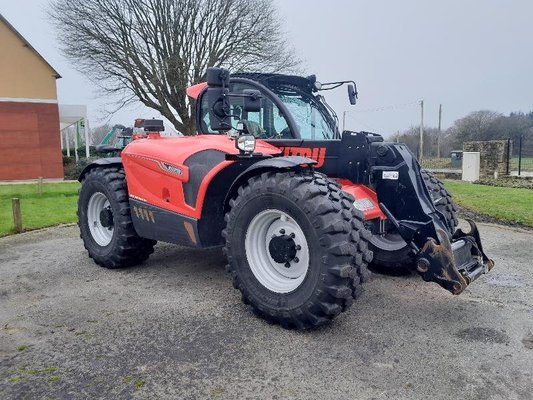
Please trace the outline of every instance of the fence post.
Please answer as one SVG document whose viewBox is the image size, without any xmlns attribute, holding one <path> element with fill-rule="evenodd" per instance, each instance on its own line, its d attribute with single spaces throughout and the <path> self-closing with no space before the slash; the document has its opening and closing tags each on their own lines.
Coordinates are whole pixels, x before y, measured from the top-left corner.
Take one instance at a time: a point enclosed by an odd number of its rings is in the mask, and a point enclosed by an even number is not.
<svg viewBox="0 0 533 400">
<path fill-rule="evenodd" d="M 519 141 L 519 152 L 518 169 L 518 176 L 522 175 L 521 174 L 521 169 L 522 151 L 522 145 L 523 135 L 521 135 Z"/>
<path fill-rule="evenodd" d="M 21 233 L 22 231 L 22 221 L 20 204 L 20 200 L 17 198 L 12 198 L 12 203 L 13 219 L 16 233 Z"/>
<path fill-rule="evenodd" d="M 38 180 L 37 191 L 39 195 L 42 195 L 43 191 L 43 177 L 38 177 Z"/>
</svg>

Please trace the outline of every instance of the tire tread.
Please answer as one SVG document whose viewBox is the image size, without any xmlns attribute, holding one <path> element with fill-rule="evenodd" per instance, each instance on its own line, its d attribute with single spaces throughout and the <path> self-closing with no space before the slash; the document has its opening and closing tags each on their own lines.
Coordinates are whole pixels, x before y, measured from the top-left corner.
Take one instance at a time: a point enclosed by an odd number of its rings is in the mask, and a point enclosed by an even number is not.
<svg viewBox="0 0 533 400">
<path fill-rule="evenodd" d="M 134 266 L 143 262 L 154 252 L 154 246 L 157 242 L 153 240 L 140 237 L 135 230 L 132 220 L 125 174 L 123 168 L 113 167 L 106 167 L 102 168 L 94 168 L 87 173 L 82 184 L 80 192 L 85 189 L 83 185 L 88 181 L 95 180 L 110 188 L 110 192 L 113 196 L 118 206 L 118 210 L 114 210 L 114 218 L 119 219 L 115 225 L 117 232 L 116 241 L 111 252 L 105 258 L 98 254 L 93 247 L 95 246 L 90 237 L 85 237 L 81 225 L 80 216 L 81 214 L 80 209 L 86 205 L 81 203 L 81 196 L 79 197 L 77 214 L 78 218 L 78 225 L 80 229 L 80 236 L 89 255 L 95 263 L 105 268 L 112 269 Z"/>
<path fill-rule="evenodd" d="M 367 268 L 371 253 L 368 249 L 367 239 L 369 235 L 362 223 L 362 216 L 353 206 L 353 198 L 341 190 L 339 184 L 320 173 L 312 171 L 302 172 L 277 172 L 271 171 L 252 177 L 239 189 L 235 198 L 230 201 L 231 208 L 225 217 L 227 225 L 223 232 L 226 243 L 224 250 L 228 263 L 225 269 L 232 275 L 234 287 L 242 293 L 243 303 L 252 305 L 253 312 L 271 323 L 276 323 L 285 328 L 307 329 L 326 323 L 351 306 L 355 298 L 359 295 L 361 283 L 365 281 L 369 274 Z M 322 272 L 325 276 L 305 305 L 292 309 L 275 309 L 258 304 L 251 292 L 239 277 L 238 267 L 232 254 L 233 249 L 231 241 L 236 219 L 234 213 L 247 198 L 257 191 L 267 193 L 275 191 L 285 194 L 305 212 L 316 231 L 322 251 Z"/>
</svg>

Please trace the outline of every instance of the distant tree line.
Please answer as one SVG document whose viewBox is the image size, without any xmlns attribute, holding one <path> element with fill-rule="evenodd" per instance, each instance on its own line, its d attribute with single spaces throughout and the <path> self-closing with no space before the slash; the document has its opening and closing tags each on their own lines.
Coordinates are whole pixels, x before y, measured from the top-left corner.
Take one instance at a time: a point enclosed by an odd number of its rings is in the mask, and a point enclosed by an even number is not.
<svg viewBox="0 0 533 400">
<path fill-rule="evenodd" d="M 533 111 L 528 113 L 518 112 L 513 112 L 508 115 L 488 110 L 482 110 L 473 112 L 462 118 L 455 121 L 451 127 L 439 133 L 436 127 L 424 127 L 424 149 L 423 153 L 425 158 L 437 158 L 438 144 L 440 138 L 440 157 L 449 157 L 452 150 L 462 150 L 464 142 L 472 141 L 512 139 L 513 143 L 512 153 L 517 155 L 519 139 L 522 135 L 523 156 L 533 156 Z M 392 137 L 396 141 L 406 143 L 411 150 L 416 154 L 419 148 L 419 126 L 414 126 Z"/>
</svg>

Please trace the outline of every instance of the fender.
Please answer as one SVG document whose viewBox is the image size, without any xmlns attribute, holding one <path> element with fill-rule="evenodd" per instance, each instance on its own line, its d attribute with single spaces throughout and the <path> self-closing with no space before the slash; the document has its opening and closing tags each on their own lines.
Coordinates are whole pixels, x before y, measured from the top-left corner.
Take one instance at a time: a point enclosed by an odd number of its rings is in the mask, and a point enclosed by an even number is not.
<svg viewBox="0 0 533 400">
<path fill-rule="evenodd" d="M 122 166 L 122 161 L 120 157 L 110 157 L 108 158 L 104 158 L 98 159 L 89 164 L 83 169 L 78 178 L 78 181 L 81 183 L 87 173 L 92 169 L 101 166 Z"/>
<path fill-rule="evenodd" d="M 232 197 L 236 195 L 238 188 L 252 176 L 268 171 L 277 170 L 284 170 L 286 171 L 307 168 L 312 165 L 316 164 L 316 161 L 309 158 L 298 156 L 280 156 L 260 160 L 250 165 L 249 162 L 254 160 L 247 158 L 242 158 L 241 162 L 237 162 L 219 172 L 210 182 L 205 195 L 201 218 L 198 221 L 198 231 L 202 247 L 208 247 L 217 246 L 223 244 L 223 240 L 221 233 L 225 226 L 224 216 L 229 210 L 229 203 Z"/>
<path fill-rule="evenodd" d="M 246 180 L 253 175 L 270 170 L 291 170 L 300 168 L 304 165 L 312 165 L 317 164 L 317 161 L 303 156 L 283 156 L 281 157 L 276 157 L 262 160 L 252 165 L 242 172 L 233 182 L 225 198 L 224 204 L 228 203 L 231 196 L 241 185 Z"/>
</svg>

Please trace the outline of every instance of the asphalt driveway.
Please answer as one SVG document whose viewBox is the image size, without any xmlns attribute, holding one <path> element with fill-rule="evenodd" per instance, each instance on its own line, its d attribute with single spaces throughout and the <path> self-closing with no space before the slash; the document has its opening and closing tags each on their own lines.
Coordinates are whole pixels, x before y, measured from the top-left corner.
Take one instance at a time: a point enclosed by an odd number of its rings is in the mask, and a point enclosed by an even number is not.
<svg viewBox="0 0 533 400">
<path fill-rule="evenodd" d="M 130 269 L 111 271 L 97 267 L 86 255 L 76 227 L 57 228 L 0 239 L 0 399 L 96 398 L 259 399 L 533 399 L 533 232 L 492 225 L 479 224 L 486 251 L 497 263 L 492 273 L 479 279 L 460 296 L 453 296 L 433 284 L 424 283 L 417 276 L 395 277 L 373 274 L 362 296 L 351 309 L 328 326 L 309 332 L 287 331 L 256 318 L 241 301 L 223 268 L 224 260 L 220 250 L 199 251 L 161 244 L 146 264 Z"/>
</svg>

